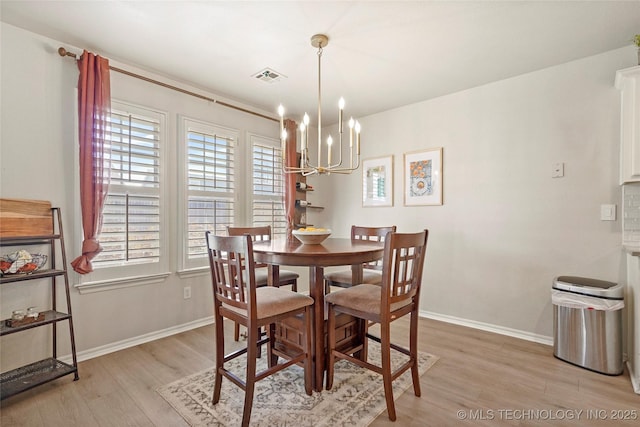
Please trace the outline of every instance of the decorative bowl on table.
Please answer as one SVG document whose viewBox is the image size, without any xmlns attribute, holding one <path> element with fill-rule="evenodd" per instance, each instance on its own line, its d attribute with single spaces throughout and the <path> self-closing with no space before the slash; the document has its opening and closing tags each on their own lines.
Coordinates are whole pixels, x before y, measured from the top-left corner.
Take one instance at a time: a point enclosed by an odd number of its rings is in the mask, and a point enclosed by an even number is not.
<svg viewBox="0 0 640 427">
<path fill-rule="evenodd" d="M 324 228 L 307 227 L 291 231 L 292 233 L 301 243 L 306 244 L 321 244 L 325 240 L 331 235 L 331 230 Z"/>
<path fill-rule="evenodd" d="M 0 257 L 0 274 L 9 274 L 32 273 L 43 267 L 47 260 L 47 255 L 43 254 L 31 254 L 25 250 L 20 250 L 13 253 Z"/>
</svg>

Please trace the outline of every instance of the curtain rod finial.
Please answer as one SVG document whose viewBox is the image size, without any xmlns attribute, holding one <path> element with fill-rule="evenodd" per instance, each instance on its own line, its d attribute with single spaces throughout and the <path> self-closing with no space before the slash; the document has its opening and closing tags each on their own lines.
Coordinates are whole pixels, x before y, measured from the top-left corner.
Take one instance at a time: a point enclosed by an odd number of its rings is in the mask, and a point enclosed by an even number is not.
<svg viewBox="0 0 640 427">
<path fill-rule="evenodd" d="M 75 58 L 77 57 L 75 53 L 69 52 L 63 47 L 59 47 L 58 52 L 61 57 L 68 56 Z"/>
</svg>

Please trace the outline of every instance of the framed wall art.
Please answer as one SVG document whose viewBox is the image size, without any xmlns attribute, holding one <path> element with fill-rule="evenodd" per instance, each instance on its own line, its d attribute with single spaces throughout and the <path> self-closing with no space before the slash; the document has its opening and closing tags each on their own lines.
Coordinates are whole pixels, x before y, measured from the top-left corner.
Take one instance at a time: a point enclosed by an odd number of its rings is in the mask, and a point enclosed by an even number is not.
<svg viewBox="0 0 640 427">
<path fill-rule="evenodd" d="M 410 206 L 437 205 L 443 205 L 442 168 L 442 147 L 408 153 L 404 153 L 404 206 Z"/>
<path fill-rule="evenodd" d="M 393 206 L 393 155 L 379 158 L 363 160 L 362 198 L 364 207 Z"/>
</svg>

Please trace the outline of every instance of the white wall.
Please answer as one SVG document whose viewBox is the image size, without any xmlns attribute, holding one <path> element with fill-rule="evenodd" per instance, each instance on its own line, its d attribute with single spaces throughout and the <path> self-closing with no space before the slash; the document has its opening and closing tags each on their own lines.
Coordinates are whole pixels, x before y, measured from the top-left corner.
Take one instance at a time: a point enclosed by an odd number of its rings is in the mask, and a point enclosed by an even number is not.
<svg viewBox="0 0 640 427">
<path fill-rule="evenodd" d="M 619 93 L 614 86 L 615 70 L 633 65 L 635 50 L 625 48 L 363 118 L 362 155 L 364 159 L 394 155 L 394 206 L 387 208 L 361 208 L 361 170 L 349 176 L 329 176 L 331 189 L 326 192 L 324 184 L 317 204 L 328 206 L 315 222 L 325 224 L 346 237 L 351 224 L 370 225 L 397 225 L 400 231 L 430 230 L 421 307 L 422 312 L 456 321 L 488 325 L 545 342 L 552 336 L 552 308 L 549 292 L 555 275 L 577 275 L 619 282 L 625 280 L 624 259 L 621 244 L 621 221 L 607 222 L 600 220 L 600 204 L 616 204 L 621 209 L 621 191 L 618 185 L 619 157 Z M 444 206 L 403 207 L 403 153 L 432 147 L 443 147 Z M 565 162 L 564 178 L 551 178 L 552 164 Z"/>
<path fill-rule="evenodd" d="M 311 214 L 310 222 L 331 226 L 337 236 L 347 236 L 350 224 L 396 224 L 401 232 L 430 228 L 422 305 L 422 311 L 544 337 L 552 334 L 549 292 L 554 275 L 572 274 L 619 281 L 625 272 L 621 248 L 620 222 L 599 221 L 599 204 L 612 203 L 620 206 L 620 190 L 617 184 L 619 96 L 613 85 L 615 70 L 633 65 L 635 50 L 619 50 L 361 119 L 363 126 L 363 158 L 394 155 L 394 206 L 390 208 L 361 208 L 361 170 L 352 175 L 314 178 L 316 204 L 327 206 L 323 212 Z M 75 202 L 74 105 L 77 70 L 74 61 L 58 57 L 58 46 L 71 46 L 1 23 L 1 93 L 0 196 L 45 199 L 62 208 L 70 259 L 80 240 Z M 181 279 L 174 273 L 164 283 L 82 295 L 73 289 L 72 296 L 78 351 L 87 353 L 117 343 L 121 344 L 205 319 L 211 315 L 209 279 L 206 275 Z M 402 207 L 402 153 L 436 146 L 444 147 L 444 206 L 435 207 Z M 187 107 L 195 117 L 262 134 L 273 128 L 271 123 L 215 106 Z M 113 98 L 150 95 L 148 84 L 112 73 Z M 3 371 L 11 367 L 4 364 L 40 340 L 34 338 L 27 342 L 17 333 L 2 343 Z M 11 290 L 0 304 L 2 319 L 7 317 L 14 305 L 27 304 L 38 289 L 24 287 Z M 172 91 L 160 92 L 154 85 L 152 97 L 169 111 L 193 101 Z M 565 162 L 565 178 L 551 179 L 551 164 Z M 190 284 L 194 298 L 182 300 L 182 287 Z"/>
<path fill-rule="evenodd" d="M 67 43 L 48 39 L 3 23 L 1 29 L 1 60 L 2 120 L 0 154 L 0 197 L 50 200 L 54 206 L 62 207 L 68 262 L 78 255 L 82 236 L 77 195 L 76 113 L 74 109 L 78 71 L 75 61 L 58 56 L 57 49 L 61 46 L 76 52 L 82 52 Z M 106 351 L 114 344 L 123 346 L 183 327 L 212 320 L 213 309 L 209 271 L 195 276 L 181 278 L 176 272 L 178 265 L 175 260 L 165 270 L 173 272 L 164 282 L 94 293 L 80 294 L 74 287 L 80 277 L 71 270 L 72 302 L 77 349 L 82 359 L 84 353 Z M 278 128 L 275 122 L 217 105 L 117 73 L 111 72 L 112 98 L 161 109 L 167 113 L 168 139 L 165 153 L 169 157 L 176 158 L 177 110 L 187 116 L 240 130 L 239 153 L 243 151 L 248 132 L 277 138 Z M 46 283 L 3 285 L 0 301 L 0 318 L 9 318 L 12 310 L 33 305 L 48 306 Z M 32 347 L 43 347 L 40 328 L 32 334 L 15 334 L 2 338 L 1 351 L 3 372 L 24 362 L 22 355 L 32 355 Z M 173 187 L 172 196 L 167 204 L 170 208 L 169 236 L 176 236 L 177 223 L 176 172 L 175 168 L 169 171 L 168 183 Z M 137 69 L 132 66 L 111 61 L 113 65 L 157 79 L 163 78 Z M 171 237 L 170 245 L 173 261 L 177 258 L 177 241 Z M 183 286 L 192 286 L 192 299 L 183 299 Z M 66 339 L 61 338 L 61 356 L 70 352 Z M 224 98 L 182 85 L 186 89 L 226 101 Z M 237 152 L 236 162 L 242 162 L 242 155 Z M 238 174 L 237 179 L 244 180 L 244 174 Z M 61 324 L 63 333 L 67 324 Z M 243 193 L 238 198 L 249 197 Z"/>
</svg>

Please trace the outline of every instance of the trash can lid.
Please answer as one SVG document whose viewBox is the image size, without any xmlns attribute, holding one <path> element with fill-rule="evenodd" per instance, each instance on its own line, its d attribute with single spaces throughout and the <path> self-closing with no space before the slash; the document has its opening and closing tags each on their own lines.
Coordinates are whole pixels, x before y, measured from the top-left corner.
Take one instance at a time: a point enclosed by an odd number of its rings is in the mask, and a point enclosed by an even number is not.
<svg viewBox="0 0 640 427">
<path fill-rule="evenodd" d="M 554 280 L 553 288 L 556 289 L 580 294 L 610 299 L 624 299 L 624 285 L 606 281 L 589 278 L 570 276 L 557 276 Z"/>
</svg>

